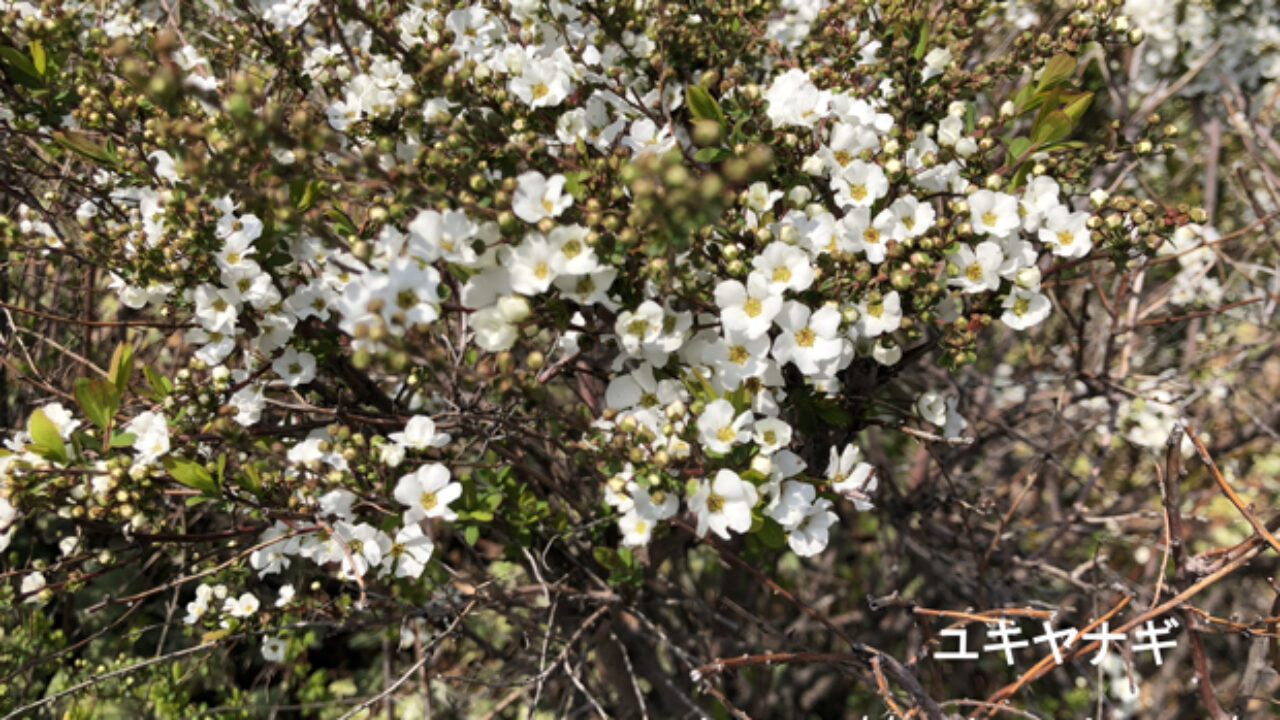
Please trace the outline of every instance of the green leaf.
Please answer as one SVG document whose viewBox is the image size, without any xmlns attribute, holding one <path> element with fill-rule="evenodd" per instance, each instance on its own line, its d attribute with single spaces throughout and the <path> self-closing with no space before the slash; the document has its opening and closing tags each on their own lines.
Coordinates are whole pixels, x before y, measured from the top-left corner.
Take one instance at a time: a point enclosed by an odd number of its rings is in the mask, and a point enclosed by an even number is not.
<svg viewBox="0 0 1280 720">
<path fill-rule="evenodd" d="M 155 369 L 148 365 L 143 368 L 145 378 L 153 391 L 156 398 L 161 400 L 169 394 L 172 390 L 172 383 L 165 377 L 159 374 Z"/>
<path fill-rule="evenodd" d="M 758 535 L 762 542 L 768 547 L 775 550 L 780 549 L 786 545 L 786 534 L 783 528 L 776 521 L 766 518 Z"/>
<path fill-rule="evenodd" d="M 1080 121 L 1090 104 L 1094 96 L 1093 92 L 1084 92 L 1074 95 L 1064 103 L 1061 110 L 1069 116 L 1072 121 L 1073 126 Z"/>
<path fill-rule="evenodd" d="M 126 447 L 130 446 L 136 441 L 137 437 L 135 433 L 122 432 L 112 433 L 109 445 L 112 448 Z"/>
<path fill-rule="evenodd" d="M 468 545 L 474 546 L 479 537 L 479 528 L 476 526 L 468 526 L 463 530 L 464 538 Z"/>
<path fill-rule="evenodd" d="M 120 396 L 115 386 L 101 378 L 79 378 L 74 382 L 73 391 L 77 402 L 87 418 L 95 425 L 103 430 L 107 429 L 119 407 Z"/>
<path fill-rule="evenodd" d="M 708 147 L 702 148 L 695 152 L 694 159 L 699 162 L 709 163 L 722 161 L 732 156 L 732 152 L 727 149 L 718 147 Z"/>
<path fill-rule="evenodd" d="M 65 444 L 58 431 L 57 427 L 48 417 L 42 409 L 36 409 L 31 415 L 28 425 L 28 431 L 33 441 L 34 451 L 47 459 L 61 463 L 65 463 L 67 458 Z"/>
<path fill-rule="evenodd" d="M 1040 117 L 1032 128 L 1031 139 L 1034 144 L 1042 144 L 1051 143 L 1065 138 L 1071 133 L 1073 126 L 1071 118 L 1061 110 L 1055 110 Z"/>
<path fill-rule="evenodd" d="M 94 160 L 112 165 L 116 164 L 116 160 L 107 149 L 91 140 L 83 133 L 71 130 L 55 131 L 50 135 L 55 143 L 66 149 Z"/>
<path fill-rule="evenodd" d="M 163 459 L 164 467 L 176 481 L 186 486 L 201 491 L 205 496 L 216 497 L 219 493 L 217 485 L 213 477 L 201 464 L 178 457 L 170 456 Z"/>
<path fill-rule="evenodd" d="M 108 372 L 108 379 L 116 388 L 122 397 L 126 391 L 128 382 L 132 373 L 133 365 L 133 353 L 132 346 L 127 343 L 122 342 L 117 347 L 113 355 Z"/>
<path fill-rule="evenodd" d="M 1008 149 L 1008 158 L 1007 162 L 1014 162 L 1023 156 L 1032 145 L 1031 139 L 1023 137 L 1014 138 L 1009 144 Z"/>
<path fill-rule="evenodd" d="M 38 75 L 43 78 L 46 74 L 47 70 L 47 57 L 41 41 L 39 39 L 30 41 L 29 47 L 32 57 L 32 64 Z"/>
<path fill-rule="evenodd" d="M 694 118 L 716 120 L 722 127 L 726 124 L 723 112 L 719 105 L 706 90 L 697 85 L 690 84 L 686 86 L 685 94 L 687 103 Z"/>
<path fill-rule="evenodd" d="M 1048 89 L 1068 79 L 1076 68 L 1076 60 L 1074 56 L 1062 52 L 1050 59 L 1041 73 L 1037 86 L 1037 91 Z"/>
<path fill-rule="evenodd" d="M 9 75 L 16 81 L 25 86 L 34 89 L 42 89 L 44 85 L 40 73 L 30 59 L 22 52 L 16 48 L 5 46 L 0 46 L 0 57 L 4 62 Z"/>
<path fill-rule="evenodd" d="M 919 38 L 911 56 L 916 60 L 921 60 L 925 55 L 928 49 L 928 43 L 930 36 L 931 25 L 927 19 L 922 24 L 922 26 L 919 31 Z"/>
</svg>

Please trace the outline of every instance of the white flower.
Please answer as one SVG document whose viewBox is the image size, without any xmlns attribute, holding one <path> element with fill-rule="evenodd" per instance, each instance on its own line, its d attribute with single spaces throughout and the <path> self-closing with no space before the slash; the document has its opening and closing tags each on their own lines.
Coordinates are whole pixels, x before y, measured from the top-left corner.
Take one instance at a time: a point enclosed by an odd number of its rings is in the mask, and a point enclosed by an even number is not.
<svg viewBox="0 0 1280 720">
<path fill-rule="evenodd" d="M 1087 254 L 1092 248 L 1090 232 L 1086 224 L 1090 214 L 1083 212 L 1072 212 L 1065 206 L 1059 205 L 1050 210 L 1044 218 L 1044 225 L 1039 232 L 1039 239 L 1057 256 L 1072 258 L 1080 257 Z"/>
<path fill-rule="evenodd" d="M 889 208 L 902 226 L 907 237 L 919 237 L 932 228 L 936 215 L 933 206 L 927 202 L 922 203 L 913 196 L 907 195 L 896 198 Z"/>
<path fill-rule="evenodd" d="M 785 529 L 790 530 L 798 526 L 805 518 L 816 497 L 816 492 L 813 486 L 805 482 L 788 480 L 783 482 L 776 499 L 769 510 L 769 515 Z"/>
<path fill-rule="evenodd" d="M 841 175 L 832 179 L 831 186 L 837 201 L 843 207 L 869 207 L 888 193 L 889 185 L 886 175 L 879 165 L 868 163 L 860 159 L 855 159 L 849 163 Z"/>
<path fill-rule="evenodd" d="M 660 490 L 645 490 L 637 487 L 633 494 L 634 512 L 640 516 L 653 522 L 659 522 L 673 517 L 679 509 L 679 501 L 677 495 Z"/>
<path fill-rule="evenodd" d="M 857 324 L 857 332 L 860 337 L 869 338 L 877 337 L 885 333 L 897 330 L 901 323 L 902 315 L 900 297 L 896 290 L 883 295 L 881 303 L 859 303 L 858 307 L 859 313 Z"/>
<path fill-rule="evenodd" d="M 417 578 L 421 576 L 434 551 L 434 545 L 431 539 L 425 535 L 417 522 L 409 523 L 398 532 L 387 556 L 387 562 L 394 560 L 396 564 L 395 577 Z"/>
<path fill-rule="evenodd" d="M 755 421 L 753 437 L 754 442 L 759 446 L 760 453 L 767 456 L 785 447 L 790 443 L 792 435 L 792 427 L 785 422 L 776 418 L 762 418 Z"/>
<path fill-rule="evenodd" d="M 721 324 L 726 334 L 737 333 L 749 339 L 761 338 L 771 328 L 773 320 L 781 309 L 783 302 L 781 295 L 773 291 L 763 275 L 754 271 L 748 276 L 746 286 L 736 280 L 724 280 L 715 287 L 715 302 L 721 309 Z"/>
<path fill-rule="evenodd" d="M 503 265 L 508 269 L 512 291 L 523 295 L 532 296 L 546 291 L 563 270 L 565 263 L 565 256 L 541 234 L 531 233 L 524 238 L 520 245 L 506 252 Z"/>
<path fill-rule="evenodd" d="M 634 311 L 625 310 L 619 313 L 615 322 L 615 331 L 624 349 L 630 354 L 635 355 L 640 353 L 642 344 L 655 342 L 663 331 L 664 314 L 661 306 L 651 300 L 646 300 Z"/>
<path fill-rule="evenodd" d="M 619 518 L 619 528 L 622 533 L 622 545 L 628 547 L 637 547 L 647 545 L 651 537 L 654 524 L 653 520 L 641 516 L 637 511 L 633 509 Z"/>
<path fill-rule="evenodd" d="M 264 638 L 262 646 L 261 653 L 266 662 L 279 663 L 284 661 L 286 652 L 287 644 L 283 639 L 277 638 Z"/>
<path fill-rule="evenodd" d="M 285 350 L 272 364 L 272 369 L 292 388 L 312 381 L 316 374 L 316 359 L 310 352 L 301 352 L 291 347 Z"/>
<path fill-rule="evenodd" d="M 870 219 L 870 208 L 864 207 L 851 209 L 840 222 L 840 232 L 846 237 L 853 252 L 863 252 L 868 262 L 878 264 L 884 261 L 887 251 L 887 240 L 902 240 L 906 235 L 906 227 L 890 208 L 878 213 L 874 219 Z"/>
<path fill-rule="evenodd" d="M 406 425 L 404 431 L 389 434 L 388 438 L 398 444 L 414 449 L 435 448 L 442 447 L 450 441 L 450 435 L 446 433 L 436 433 L 434 421 L 429 416 L 421 415 L 414 415 Z"/>
<path fill-rule="evenodd" d="M 280 587 L 277 600 L 275 602 L 275 607 L 280 608 L 285 607 L 291 603 L 295 595 L 296 591 L 292 584 L 285 584 Z"/>
<path fill-rule="evenodd" d="M 151 411 L 147 411 L 140 414 L 125 427 L 125 431 L 136 435 L 132 446 L 136 452 L 135 463 L 142 465 L 148 465 L 169 451 L 170 444 L 167 421 L 163 414 Z"/>
<path fill-rule="evenodd" d="M 922 82 L 926 82 L 932 78 L 941 75 L 952 61 L 953 57 L 950 49 L 945 47 L 938 47 L 929 51 L 923 58 L 924 66 L 921 71 L 921 78 Z"/>
<path fill-rule="evenodd" d="M 798 247 L 781 242 L 772 242 L 763 251 L 752 259 L 752 266 L 766 281 L 771 292 L 780 294 L 786 290 L 804 291 L 812 285 L 814 278 L 814 272 L 806 253 Z"/>
<path fill-rule="evenodd" d="M 573 87 L 570 76 L 560 62 L 554 58 L 538 59 L 531 58 L 526 60 L 520 74 L 511 78 L 508 85 L 510 92 L 531 108 L 548 107 L 560 104 L 572 91 Z"/>
<path fill-rule="evenodd" d="M 751 511 L 759 499 L 758 491 L 750 482 L 742 480 L 735 471 L 720 469 L 712 481 L 703 480 L 697 492 L 688 502 L 689 509 L 697 514 L 697 536 L 704 537 L 708 527 L 723 539 L 730 539 L 729 530 L 744 534 L 750 529 L 752 522 Z"/>
<path fill-rule="evenodd" d="M 1020 288 L 1014 288 L 1002 304 L 1006 311 L 1001 315 L 1001 320 L 1012 329 L 1021 330 L 1039 324 L 1047 317 L 1051 309 L 1051 303 L 1047 297 L 1041 293 Z"/>
<path fill-rule="evenodd" d="M 964 293 L 974 293 L 997 290 L 1002 282 L 998 272 L 1005 258 L 998 244 L 991 241 L 984 241 L 971 249 L 968 245 L 960 244 L 951 261 L 960 269 L 958 275 L 948 279 L 948 286 L 959 286 Z"/>
<path fill-rule="evenodd" d="M 925 392 L 920 395 L 916 403 L 916 408 L 921 417 L 931 424 L 941 427 L 945 424 L 947 410 L 944 398 L 940 394 L 933 392 Z"/>
<path fill-rule="evenodd" d="M 808 509 L 804 517 L 788 534 L 788 544 L 792 551 L 802 557 L 809 557 L 817 554 L 826 548 L 829 540 L 829 529 L 838 519 L 836 514 L 830 509 L 832 505 L 830 500 L 822 498 L 816 501 Z"/>
<path fill-rule="evenodd" d="M 340 571 L 343 578 L 352 579 L 363 576 L 370 568 L 377 567 L 392 548 L 391 540 L 384 532 L 366 523 L 353 524 L 345 521 L 340 521 L 334 524 L 335 533 L 345 548 L 340 556 Z"/>
<path fill-rule="evenodd" d="M 279 521 L 274 525 L 267 529 L 260 538 L 259 544 L 271 542 L 253 551 L 250 555 L 250 565 L 257 571 L 260 577 L 283 571 L 292 565 L 288 555 L 297 553 L 300 543 L 297 537 L 284 541 L 277 541 L 288 533 L 288 527 Z"/>
<path fill-rule="evenodd" d="M 423 518 L 437 517 L 450 521 L 457 518 L 457 514 L 447 506 L 462 495 L 462 487 L 459 483 L 450 481 L 450 471 L 439 463 L 431 463 L 422 466 L 416 471 L 402 477 L 396 487 L 393 494 L 396 500 L 409 507 L 404 516 L 406 524 L 412 524 Z"/>
<path fill-rule="evenodd" d="M 1005 236 L 1016 230 L 1022 224 L 1018 208 L 1018 199 L 1013 196 L 984 189 L 974 192 L 968 199 L 971 216 L 971 222 L 974 232 L 996 236 Z"/>
<path fill-rule="evenodd" d="M 566 180 L 565 175 L 557 174 L 549 178 L 536 171 L 529 171 L 517 177 L 517 187 L 512 200 L 512 211 L 519 219 L 534 225 L 544 218 L 555 218 L 574 203 L 573 197 L 563 192 Z"/>
<path fill-rule="evenodd" d="M 796 126 L 812 127 L 829 112 L 830 92 L 818 89 L 809 79 L 808 75 L 805 71 L 793 68 L 776 78 L 763 95 L 768 105 L 766 112 L 774 127 Z"/>
<path fill-rule="evenodd" d="M 239 294 L 232 289 L 220 288 L 207 283 L 195 287 L 194 296 L 196 304 L 196 319 L 206 331 L 228 333 L 235 329 L 239 307 Z"/>
<path fill-rule="evenodd" d="M 42 572 L 32 572 L 23 577 L 20 587 L 20 594 L 25 595 L 30 595 L 24 601 L 25 603 L 38 604 L 43 604 L 44 600 L 41 596 L 41 592 L 46 586 L 46 579 Z"/>
<path fill-rule="evenodd" d="M 776 321 L 782 331 L 773 342 L 772 354 L 779 364 L 794 363 L 799 370 L 807 375 L 833 376 L 837 369 L 836 364 L 844 347 L 838 333 L 841 316 L 840 311 L 830 305 L 824 305 L 815 312 L 799 301 L 787 301 Z"/>
<path fill-rule="evenodd" d="M 874 491 L 879 483 L 871 464 L 859 461 L 860 449 L 852 444 L 848 444 L 842 452 L 838 452 L 834 446 L 830 450 L 830 456 L 826 476 L 833 491 L 846 496 L 853 500 L 856 510 L 865 511 L 874 507 L 868 496 Z"/>
<path fill-rule="evenodd" d="M 753 420 L 753 414 L 749 411 L 738 414 L 730 402 L 723 399 L 717 399 L 709 402 L 697 421 L 700 437 L 700 441 L 706 450 L 716 453 L 728 453 L 734 444 L 747 442 L 752 437 L 749 428 Z"/>
<path fill-rule="evenodd" d="M 223 604 L 222 611 L 236 618 L 245 618 L 251 616 L 257 612 L 260 607 L 260 603 L 256 597 L 250 592 L 245 592 L 237 598 L 227 598 Z"/>
<path fill-rule="evenodd" d="M 672 134 L 671 125 L 666 125 L 659 129 L 655 122 L 646 117 L 633 121 L 628 135 L 620 140 L 621 145 L 633 150 L 633 156 L 637 157 L 648 154 L 661 155 L 675 147 L 677 140 Z"/>
</svg>

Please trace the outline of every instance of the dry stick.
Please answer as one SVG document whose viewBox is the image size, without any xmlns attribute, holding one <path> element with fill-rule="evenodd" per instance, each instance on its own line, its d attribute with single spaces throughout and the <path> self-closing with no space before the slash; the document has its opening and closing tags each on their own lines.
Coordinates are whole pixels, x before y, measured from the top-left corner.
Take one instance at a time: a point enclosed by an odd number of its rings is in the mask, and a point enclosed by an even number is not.
<svg viewBox="0 0 1280 720">
<path fill-rule="evenodd" d="M 1187 599 L 1240 568 L 1260 552 L 1259 537 L 1254 537 L 1244 543 L 1249 548 L 1246 552 L 1164 603 L 1152 608 L 1117 628 L 1114 632 L 1123 634 L 1147 621 L 1175 608 Z M 1020 677 L 1014 682 L 1002 688 L 988 698 L 988 702 L 995 703 L 1007 698 L 1023 686 L 1046 674 L 1056 664 L 1052 655 L 1048 655 Z M 1101 643 L 1096 641 L 1063 655 L 1064 661 L 1077 657 L 1100 647 Z M 1085 628 L 1083 632 L 1087 632 L 1128 603 L 1131 598 L 1126 597 L 1123 602 L 1106 615 Z"/>
<path fill-rule="evenodd" d="M 343 715 L 339 720 L 348 720 L 365 709 L 377 703 L 392 694 L 396 689 L 402 685 L 424 665 L 432 655 L 424 652 L 421 658 L 417 661 L 398 679 L 378 694 L 366 700 L 361 704 L 349 712 Z M 433 648 L 451 633 L 471 611 L 479 600 L 472 599 L 444 631 L 436 636 L 428 645 L 428 649 Z"/>
<path fill-rule="evenodd" d="M 884 675 L 880 666 L 879 658 L 873 656 L 872 661 L 872 665 L 877 685 L 877 689 L 881 697 L 889 708 L 892 714 L 899 717 L 903 717 L 904 713 L 894 700 L 885 680 Z"/>
<path fill-rule="evenodd" d="M 915 676 L 891 656 L 878 649 L 853 640 L 847 633 L 823 614 L 817 611 L 783 588 L 774 581 L 713 539 L 708 537 L 697 538 L 714 548 L 722 557 L 751 574 L 776 594 L 780 595 L 829 629 L 839 638 L 848 644 L 854 652 L 851 658 L 856 657 L 864 663 L 870 657 L 879 657 L 883 659 L 891 677 L 900 684 L 924 711 L 929 720 L 944 720 L 944 715 L 937 703 L 923 690 Z M 675 520 L 675 524 L 697 537 L 695 530 L 683 521 Z"/>
<path fill-rule="evenodd" d="M 1209 468 L 1215 480 L 1223 492 L 1233 504 L 1248 521 L 1257 533 L 1276 551 L 1280 553 L 1280 541 L 1261 523 L 1229 485 L 1224 478 L 1206 449 L 1189 425 L 1184 425 L 1185 429 L 1196 448 L 1202 460 Z"/>
<path fill-rule="evenodd" d="M 1166 442 L 1166 465 L 1163 474 L 1157 465 L 1157 477 L 1163 475 L 1162 493 L 1165 503 L 1165 514 L 1167 526 L 1167 539 L 1166 553 L 1172 551 L 1175 564 L 1175 580 L 1180 586 L 1187 576 L 1187 565 L 1185 553 L 1186 539 L 1179 507 L 1179 482 L 1181 475 L 1181 428 L 1175 425 Z M 1213 720 L 1223 720 L 1226 716 L 1217 700 L 1199 634 L 1199 627 L 1194 616 L 1184 607 L 1181 612 L 1190 638 L 1193 663 L 1198 680 L 1199 691 L 1203 702 Z M 1158 593 L 1152 604 L 1158 603 Z M 1163 578 L 1164 565 L 1161 569 L 1161 580 Z"/>
</svg>

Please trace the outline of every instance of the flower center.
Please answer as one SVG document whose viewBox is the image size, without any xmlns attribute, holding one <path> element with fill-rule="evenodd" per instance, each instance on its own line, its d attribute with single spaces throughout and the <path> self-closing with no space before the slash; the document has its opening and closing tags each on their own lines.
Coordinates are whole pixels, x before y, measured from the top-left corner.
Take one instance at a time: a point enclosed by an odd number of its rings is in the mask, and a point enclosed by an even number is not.
<svg viewBox="0 0 1280 720">
<path fill-rule="evenodd" d="M 709 511 L 713 513 L 717 513 L 721 511 L 726 503 L 725 498 L 717 494 L 713 493 L 708 496 L 706 503 L 706 506 Z"/>
<path fill-rule="evenodd" d="M 875 303 L 867 306 L 867 313 L 872 316 L 878 318 L 882 316 L 883 312 L 883 305 L 880 303 Z"/>
<path fill-rule="evenodd" d="M 537 278 L 541 280 L 546 279 L 549 273 L 549 267 L 545 261 L 539 261 L 534 268 L 534 273 Z"/>
<path fill-rule="evenodd" d="M 758 299 L 753 297 L 747 299 L 743 307 L 744 313 L 748 316 L 754 318 L 758 316 L 762 313 L 762 302 Z"/>
<path fill-rule="evenodd" d="M 647 524 L 643 521 L 636 521 L 634 528 L 636 533 L 641 534 L 645 533 L 647 528 Z"/>
<path fill-rule="evenodd" d="M 428 491 L 422 494 L 419 500 L 421 507 L 425 510 L 429 511 L 433 509 L 437 506 L 438 501 L 436 493 Z"/>
<path fill-rule="evenodd" d="M 772 281 L 780 283 L 786 283 L 790 281 L 792 275 L 790 269 L 784 266 L 776 267 L 772 274 Z"/>
<path fill-rule="evenodd" d="M 978 263 L 974 262 L 966 267 L 965 272 L 966 277 L 971 281 L 976 283 L 981 281 L 984 275 L 982 266 Z"/>
<path fill-rule="evenodd" d="M 804 347 L 812 347 L 816 339 L 816 334 L 812 329 L 805 327 L 795 333 L 795 340 L 798 345 Z"/>
<path fill-rule="evenodd" d="M 729 354 L 730 361 L 738 365 L 743 365 L 751 357 L 749 352 L 744 346 L 738 345 L 730 347 Z"/>
<path fill-rule="evenodd" d="M 1019 297 L 1013 304 L 1011 310 L 1016 316 L 1021 316 L 1028 312 L 1030 303 L 1028 299 Z"/>
<path fill-rule="evenodd" d="M 990 210 L 982 214 L 981 219 L 984 225 L 991 227 L 995 226 L 998 218 L 995 213 Z"/>
<path fill-rule="evenodd" d="M 537 100 L 549 95 L 549 87 L 544 83 L 539 82 L 532 85 L 531 92 L 533 99 Z"/>
<path fill-rule="evenodd" d="M 716 437 L 721 442 L 728 443 L 733 441 L 736 437 L 736 433 L 731 426 L 725 426 L 718 431 Z"/>
<path fill-rule="evenodd" d="M 1072 233 L 1064 230 L 1057 233 L 1056 238 L 1060 245 L 1065 246 L 1072 244 L 1074 237 Z"/>
<path fill-rule="evenodd" d="M 863 201 L 868 195 L 865 185 L 860 184 L 851 186 L 849 192 L 851 198 L 856 201 Z"/>
</svg>

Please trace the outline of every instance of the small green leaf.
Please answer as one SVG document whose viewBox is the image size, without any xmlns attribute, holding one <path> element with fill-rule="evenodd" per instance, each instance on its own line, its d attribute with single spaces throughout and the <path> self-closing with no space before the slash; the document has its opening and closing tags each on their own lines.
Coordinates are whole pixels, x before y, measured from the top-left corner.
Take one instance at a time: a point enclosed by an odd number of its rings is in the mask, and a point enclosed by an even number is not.
<svg viewBox="0 0 1280 720">
<path fill-rule="evenodd" d="M 16 48 L 5 46 L 0 46 L 0 57 L 4 62 L 9 75 L 16 81 L 25 86 L 34 89 L 42 89 L 44 85 L 40 73 L 30 59 L 22 52 Z"/>
<path fill-rule="evenodd" d="M 38 75 L 43 78 L 46 74 L 47 70 L 47 58 L 41 40 L 30 40 L 29 47 L 32 57 L 32 64 Z"/>
<path fill-rule="evenodd" d="M 758 536 L 765 545 L 770 548 L 775 550 L 780 549 L 786 545 L 786 534 L 782 527 L 775 521 L 771 519 L 765 519 L 764 523 Z"/>
<path fill-rule="evenodd" d="M 55 143 L 64 148 L 81 155 L 100 162 L 115 165 L 115 160 L 107 149 L 91 140 L 83 133 L 71 130 L 55 131 L 50 135 Z"/>
<path fill-rule="evenodd" d="M 172 390 L 172 383 L 165 377 L 159 374 L 155 369 L 148 365 L 143 368 L 145 377 L 156 397 L 161 400 L 169 394 Z"/>
<path fill-rule="evenodd" d="M 732 156 L 732 152 L 724 148 L 716 147 L 708 147 L 699 149 L 695 152 L 694 157 L 695 161 L 708 163 L 719 162 Z"/>
<path fill-rule="evenodd" d="M 1076 68 L 1076 60 L 1074 56 L 1062 52 L 1050 59 L 1041 73 L 1037 86 L 1037 91 L 1048 89 L 1068 79 Z"/>
<path fill-rule="evenodd" d="M 1014 139 L 1009 143 L 1008 150 L 1008 158 L 1007 162 L 1013 162 L 1020 158 L 1031 148 L 1032 144 L 1029 138 L 1019 137 Z"/>
<path fill-rule="evenodd" d="M 164 467 L 176 481 L 186 486 L 200 491 L 207 496 L 215 497 L 219 494 L 217 485 L 213 477 L 201 464 L 178 457 L 170 456 L 163 459 Z"/>
<path fill-rule="evenodd" d="M 1031 137 L 1032 142 L 1038 144 L 1052 143 L 1065 138 L 1071 133 L 1073 126 L 1071 118 L 1061 110 L 1055 110 L 1040 117 L 1032 128 Z"/>
<path fill-rule="evenodd" d="M 133 367 L 133 353 L 132 346 L 122 341 L 117 347 L 113 355 L 108 372 L 108 379 L 116 388 L 122 397 L 126 391 L 128 382 L 131 376 Z"/>
<path fill-rule="evenodd" d="M 690 84 L 685 88 L 686 101 L 694 118 L 714 120 L 724 126 L 725 120 L 723 112 L 719 105 L 706 90 L 697 85 Z"/>
<path fill-rule="evenodd" d="M 122 432 L 112 433 L 109 445 L 112 448 L 126 447 L 130 446 L 136 441 L 137 437 L 134 433 Z"/>
<path fill-rule="evenodd" d="M 65 444 L 56 426 L 41 409 L 36 409 L 29 418 L 28 430 L 33 442 L 35 451 L 47 459 L 61 463 L 65 463 L 67 458 Z"/>
<path fill-rule="evenodd" d="M 473 525 L 465 528 L 463 532 L 464 538 L 468 545 L 474 546 L 479 537 L 479 528 Z"/>
<path fill-rule="evenodd" d="M 494 516 L 492 512 L 485 510 L 472 510 L 469 514 L 470 519 L 480 522 L 492 522 Z"/>
<path fill-rule="evenodd" d="M 930 36 L 931 25 L 929 21 L 925 19 L 919 32 L 919 38 L 912 54 L 913 58 L 920 61 L 925 55 L 928 49 L 928 43 Z"/>
<path fill-rule="evenodd" d="M 115 386 L 101 378 L 78 378 L 73 385 L 74 396 L 85 415 L 93 424 L 102 429 L 106 430 L 119 407 L 120 396 Z"/>
<path fill-rule="evenodd" d="M 1092 101 L 1094 94 L 1090 92 L 1084 92 L 1074 95 L 1064 103 L 1061 110 L 1069 116 L 1073 124 L 1079 123 Z"/>
</svg>

